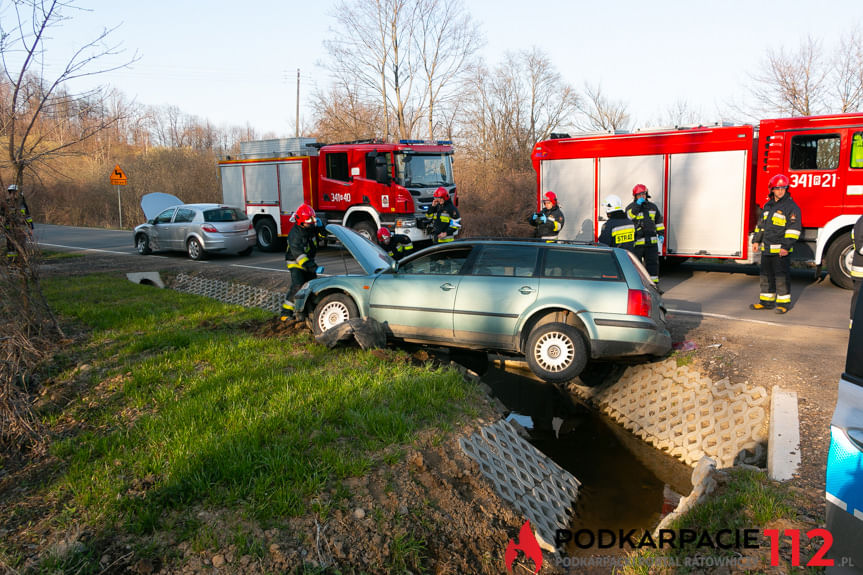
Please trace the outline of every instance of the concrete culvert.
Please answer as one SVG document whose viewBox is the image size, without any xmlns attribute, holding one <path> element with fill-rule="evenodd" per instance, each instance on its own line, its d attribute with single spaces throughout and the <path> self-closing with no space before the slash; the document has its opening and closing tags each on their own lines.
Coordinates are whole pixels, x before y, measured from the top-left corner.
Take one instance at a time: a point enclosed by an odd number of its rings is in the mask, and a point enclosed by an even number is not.
<svg viewBox="0 0 863 575">
<path fill-rule="evenodd" d="M 158 272 L 135 272 L 135 273 L 126 273 L 127 278 L 134 283 L 162 288 L 166 287 Z"/>
</svg>

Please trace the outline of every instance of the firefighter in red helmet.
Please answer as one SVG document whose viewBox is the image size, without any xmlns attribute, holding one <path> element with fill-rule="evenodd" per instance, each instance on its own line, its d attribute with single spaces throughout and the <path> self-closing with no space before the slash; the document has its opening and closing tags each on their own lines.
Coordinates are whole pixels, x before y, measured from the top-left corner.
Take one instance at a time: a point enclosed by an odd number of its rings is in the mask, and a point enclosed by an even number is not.
<svg viewBox="0 0 863 575">
<path fill-rule="evenodd" d="M 549 243 L 554 242 L 557 238 L 566 221 L 563 213 L 559 206 L 556 194 L 552 191 L 548 191 L 543 195 L 541 211 L 530 214 L 527 218 L 527 223 L 535 227 L 534 237 L 545 239 Z"/>
<path fill-rule="evenodd" d="M 626 208 L 626 215 L 635 225 L 636 230 L 634 252 L 642 261 L 651 279 L 656 286 L 659 280 L 659 259 L 660 245 L 664 242 L 665 228 L 663 218 L 658 206 L 649 200 L 650 196 L 647 186 L 638 183 L 632 190 L 633 200 Z"/>
<path fill-rule="evenodd" d="M 424 221 L 420 222 L 425 228 L 434 243 L 452 242 L 461 229 L 461 220 L 459 211 L 450 199 L 448 189 L 440 187 L 434 192 L 432 204 L 425 216 Z"/>
<path fill-rule="evenodd" d="M 402 234 L 394 234 L 386 227 L 381 227 L 377 232 L 377 242 L 380 247 L 390 255 L 393 259 L 397 261 L 413 252 L 413 245 L 409 236 Z"/>
<path fill-rule="evenodd" d="M 772 309 L 781 314 L 787 313 L 791 306 L 790 279 L 790 255 L 793 250 L 793 244 L 799 239 L 802 230 L 801 211 L 789 194 L 790 180 L 785 174 L 777 174 L 768 181 L 769 194 L 753 236 L 752 250 L 761 252 L 760 281 L 760 294 L 758 302 L 750 305 L 750 309 L 759 310 Z"/>
<path fill-rule="evenodd" d="M 290 219 L 295 223 L 287 236 L 287 248 L 285 256 L 286 264 L 291 276 L 291 285 L 282 305 L 281 321 L 286 321 L 293 318 L 294 308 L 294 296 L 306 282 L 317 277 L 317 275 L 322 269 L 317 266 L 315 258 L 322 226 L 312 207 L 306 204 L 301 204 Z"/>
</svg>

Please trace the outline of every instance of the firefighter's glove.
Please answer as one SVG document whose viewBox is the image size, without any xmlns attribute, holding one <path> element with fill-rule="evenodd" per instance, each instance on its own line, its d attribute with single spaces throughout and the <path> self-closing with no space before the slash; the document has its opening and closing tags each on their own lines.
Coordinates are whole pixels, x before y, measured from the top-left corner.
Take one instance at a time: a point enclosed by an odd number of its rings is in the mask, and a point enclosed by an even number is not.
<svg viewBox="0 0 863 575">
<path fill-rule="evenodd" d="M 539 219 L 540 223 L 545 224 L 547 221 L 547 216 L 544 214 L 540 214 Z"/>
<path fill-rule="evenodd" d="M 538 213 L 534 213 L 532 216 L 532 221 L 536 221 L 539 216 L 539 214 Z"/>
<path fill-rule="evenodd" d="M 647 199 L 642 197 L 637 199 L 636 202 L 639 206 L 643 205 Z"/>
<path fill-rule="evenodd" d="M 316 217 L 315 222 L 316 227 L 321 228 L 323 228 L 323 222 L 321 218 L 320 217 Z"/>
<path fill-rule="evenodd" d="M 663 243 L 664 241 L 664 235 L 658 235 L 658 241 L 659 243 Z"/>
</svg>

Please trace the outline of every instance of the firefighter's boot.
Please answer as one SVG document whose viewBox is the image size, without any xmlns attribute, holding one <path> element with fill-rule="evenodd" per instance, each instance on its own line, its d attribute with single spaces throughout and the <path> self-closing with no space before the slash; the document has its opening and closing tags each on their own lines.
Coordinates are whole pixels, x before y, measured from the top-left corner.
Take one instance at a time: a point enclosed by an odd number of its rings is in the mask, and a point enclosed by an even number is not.
<svg viewBox="0 0 863 575">
<path fill-rule="evenodd" d="M 749 308 L 753 310 L 766 310 L 773 309 L 774 305 L 770 303 L 762 302 L 757 302 L 759 303 L 750 304 Z"/>
<path fill-rule="evenodd" d="M 775 313 L 780 314 L 784 314 L 788 312 L 789 308 L 786 306 L 781 305 L 777 305 L 775 309 Z"/>
<path fill-rule="evenodd" d="M 285 301 L 283 302 L 279 320 L 285 322 L 293 320 L 294 316 L 294 307 L 293 303 Z"/>
</svg>

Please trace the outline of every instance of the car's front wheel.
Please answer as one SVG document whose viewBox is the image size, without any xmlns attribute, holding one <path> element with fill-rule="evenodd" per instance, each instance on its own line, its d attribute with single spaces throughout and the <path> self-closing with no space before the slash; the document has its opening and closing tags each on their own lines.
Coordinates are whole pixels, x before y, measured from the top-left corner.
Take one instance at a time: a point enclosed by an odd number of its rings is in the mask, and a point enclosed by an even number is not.
<svg viewBox="0 0 863 575">
<path fill-rule="evenodd" d="M 149 255 L 152 251 L 149 244 L 149 240 L 147 236 L 142 233 L 137 236 L 136 241 L 136 246 L 137 252 L 141 255 Z"/>
<path fill-rule="evenodd" d="M 205 255 L 205 252 L 199 240 L 193 237 L 188 240 L 187 246 L 187 250 L 188 254 L 191 259 L 196 261 L 204 259 Z"/>
<path fill-rule="evenodd" d="M 578 376 L 583 370 L 587 362 L 587 349 L 583 337 L 575 327 L 563 323 L 555 322 L 537 326 L 531 332 L 528 338 L 527 347 L 525 355 L 529 366 L 535 375 L 546 381 L 556 383 L 568 381 Z"/>
<path fill-rule="evenodd" d="M 338 325 L 351 319 L 359 317 L 358 309 L 353 299 L 345 294 L 338 293 L 336 294 L 331 294 L 323 298 L 316 306 L 313 313 L 312 326 L 314 334 L 318 335 Z"/>
</svg>

